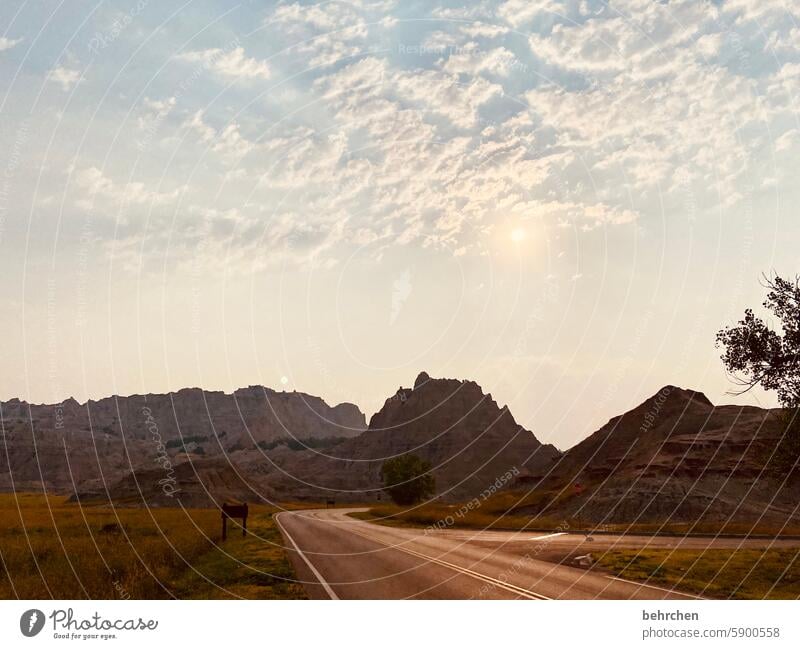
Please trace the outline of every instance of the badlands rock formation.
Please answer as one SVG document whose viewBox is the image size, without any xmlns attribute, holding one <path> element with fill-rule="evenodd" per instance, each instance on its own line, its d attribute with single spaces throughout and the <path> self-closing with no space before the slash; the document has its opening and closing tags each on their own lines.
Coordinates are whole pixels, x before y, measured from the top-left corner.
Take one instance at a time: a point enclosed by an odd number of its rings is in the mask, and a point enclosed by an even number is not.
<svg viewBox="0 0 800 649">
<path fill-rule="evenodd" d="M 331 407 L 318 397 L 296 392 L 278 392 L 257 385 L 228 394 L 186 388 L 174 393 L 111 397 L 82 404 L 71 398 L 61 404 L 39 405 L 13 400 L 0 404 L 4 442 L 0 447 L 0 489 L 24 491 L 45 489 L 57 493 L 71 493 L 86 484 L 112 485 L 134 468 L 147 469 L 215 456 L 224 457 L 236 452 L 250 450 L 282 438 L 316 439 L 353 437 L 366 429 L 365 417 L 356 406 L 346 403 Z"/>
<path fill-rule="evenodd" d="M 412 452 L 431 464 L 438 497 L 448 501 L 456 501 L 474 497 L 491 488 L 508 472 L 542 471 L 553 464 L 560 454 L 553 446 L 541 444 L 533 434 L 518 424 L 505 406 L 501 407 L 474 382 L 450 379 L 432 379 L 422 372 L 411 388 L 400 388 L 370 420 L 369 428 L 360 436 L 345 441 L 321 454 L 310 451 L 293 453 L 284 449 L 280 454 L 269 454 L 278 470 L 271 472 L 270 486 L 282 493 L 312 498 L 318 493 L 349 500 L 372 500 L 381 495 L 380 467 L 385 459 Z"/>
<path fill-rule="evenodd" d="M 603 427 L 567 452 L 549 477 L 523 485 L 529 490 L 552 490 L 559 498 L 547 500 L 548 506 L 521 508 L 520 513 L 567 517 L 598 523 L 615 523 L 695 521 L 758 521 L 776 523 L 800 520 L 800 487 L 796 475 L 774 472 L 770 459 L 784 431 L 781 425 L 780 411 L 747 406 L 715 406 L 701 393 L 667 385 L 635 409 L 612 419 Z"/>
<path fill-rule="evenodd" d="M 592 524 L 713 520 L 779 523 L 798 522 L 799 472 L 776 473 L 770 459 L 783 433 L 780 411 L 738 406 L 714 406 L 703 394 L 668 385 L 635 409 L 617 417 L 565 453 L 541 442 L 473 381 L 434 379 L 422 372 L 410 388 L 399 388 L 371 418 L 368 428 L 361 412 L 351 404 L 330 407 L 317 397 L 253 387 L 227 394 L 186 389 L 173 394 L 111 398 L 82 405 L 71 400 L 56 406 L 34 406 L 14 400 L 1 405 L 5 443 L 0 447 L 0 488 L 63 493 L 87 503 L 112 500 L 118 504 L 207 506 L 224 500 L 369 502 L 382 499 L 380 468 L 385 459 L 412 452 L 431 463 L 438 498 L 452 503 L 510 487 L 519 497 L 517 514 L 574 520 Z"/>
</svg>

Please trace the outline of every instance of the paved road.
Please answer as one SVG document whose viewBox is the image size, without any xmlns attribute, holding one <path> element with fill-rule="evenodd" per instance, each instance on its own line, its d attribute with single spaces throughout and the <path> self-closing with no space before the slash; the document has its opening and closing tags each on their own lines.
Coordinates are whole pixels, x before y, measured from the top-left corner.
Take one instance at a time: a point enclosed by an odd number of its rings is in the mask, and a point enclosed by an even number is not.
<svg viewBox="0 0 800 649">
<path fill-rule="evenodd" d="M 280 513 L 277 519 L 296 570 L 311 597 L 339 599 L 519 599 L 687 599 L 689 595 L 614 578 L 601 573 L 542 559 L 560 554 L 571 557 L 608 548 L 676 547 L 702 549 L 708 547 L 737 547 L 743 542 L 735 539 L 711 539 L 607 535 L 588 542 L 584 535 L 570 534 L 551 535 L 528 532 L 476 532 L 460 530 L 429 530 L 381 526 L 347 516 L 354 509 L 332 509 Z M 748 547 L 765 546 L 765 541 L 746 541 Z"/>
</svg>

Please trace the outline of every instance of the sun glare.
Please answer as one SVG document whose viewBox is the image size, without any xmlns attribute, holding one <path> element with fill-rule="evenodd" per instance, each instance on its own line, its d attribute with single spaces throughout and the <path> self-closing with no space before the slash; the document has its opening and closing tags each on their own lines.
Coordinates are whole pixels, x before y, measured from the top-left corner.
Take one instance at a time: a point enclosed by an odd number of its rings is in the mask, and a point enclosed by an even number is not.
<svg viewBox="0 0 800 649">
<path fill-rule="evenodd" d="M 523 241 L 526 237 L 526 232 L 522 227 L 517 227 L 512 230 L 511 235 L 511 240 L 515 243 L 519 243 Z"/>
</svg>

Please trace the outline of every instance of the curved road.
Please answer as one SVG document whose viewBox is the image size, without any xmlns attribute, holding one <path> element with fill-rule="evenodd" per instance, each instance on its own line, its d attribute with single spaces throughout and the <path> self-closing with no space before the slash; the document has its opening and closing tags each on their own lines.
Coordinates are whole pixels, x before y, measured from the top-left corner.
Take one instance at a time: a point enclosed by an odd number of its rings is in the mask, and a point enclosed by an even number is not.
<svg viewBox="0 0 800 649">
<path fill-rule="evenodd" d="M 574 556 L 611 547 L 737 547 L 741 540 L 628 536 L 604 536 L 588 542 L 584 535 L 460 530 L 431 530 L 382 526 L 348 516 L 355 508 L 282 512 L 276 518 L 297 573 L 311 598 L 352 599 L 521 599 L 684 599 L 692 597 L 678 592 L 614 578 L 602 573 L 542 559 L 545 555 Z"/>
</svg>

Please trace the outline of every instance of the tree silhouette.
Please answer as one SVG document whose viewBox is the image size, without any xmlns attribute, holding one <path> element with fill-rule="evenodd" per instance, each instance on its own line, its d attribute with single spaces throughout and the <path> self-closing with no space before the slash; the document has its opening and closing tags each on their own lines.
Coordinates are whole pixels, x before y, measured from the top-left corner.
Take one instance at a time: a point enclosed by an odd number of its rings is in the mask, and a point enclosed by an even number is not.
<svg viewBox="0 0 800 649">
<path fill-rule="evenodd" d="M 397 505 L 409 505 L 417 503 L 433 494 L 435 487 L 435 479 L 430 473 L 431 465 L 414 454 L 407 454 L 386 460 L 381 468 L 381 475 L 385 490 Z"/>
<path fill-rule="evenodd" d="M 728 372 L 741 389 L 734 393 L 741 394 L 759 385 L 768 390 L 776 390 L 780 403 L 786 408 L 779 416 L 783 433 L 776 447 L 770 451 L 770 466 L 779 474 L 797 470 L 800 459 L 800 276 L 791 281 L 776 276 L 772 278 L 764 276 L 763 284 L 768 291 L 766 299 L 762 305 L 780 321 L 779 330 L 775 329 L 748 309 L 737 326 L 723 329 L 717 333 L 717 347 L 725 347 L 721 358 Z"/>
<path fill-rule="evenodd" d="M 754 314 L 752 309 L 746 309 L 744 318 L 736 326 L 723 329 L 717 333 L 717 346 L 725 347 L 721 358 L 733 380 L 742 388 L 737 394 L 745 393 L 757 385 L 776 391 L 781 404 L 788 408 L 800 407 L 800 276 L 789 282 L 777 275 L 773 278 L 764 277 L 764 286 L 769 290 L 763 306 L 774 314 L 780 322 L 779 330 L 773 329 L 770 325 Z"/>
</svg>

